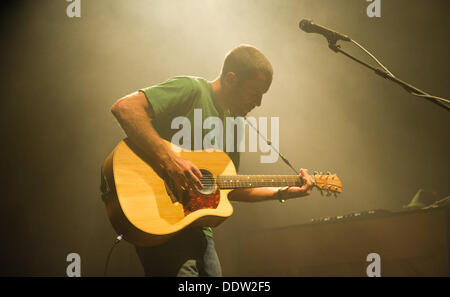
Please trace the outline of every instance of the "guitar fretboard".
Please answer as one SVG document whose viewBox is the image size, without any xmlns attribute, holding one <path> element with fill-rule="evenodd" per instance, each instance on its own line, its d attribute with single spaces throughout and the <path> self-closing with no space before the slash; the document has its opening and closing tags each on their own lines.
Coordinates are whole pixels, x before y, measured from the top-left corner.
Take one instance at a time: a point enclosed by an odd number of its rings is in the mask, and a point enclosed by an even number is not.
<svg viewBox="0 0 450 297">
<path fill-rule="evenodd" d="M 295 186 L 300 186 L 303 184 L 299 176 L 295 175 L 220 175 L 216 177 L 216 182 L 220 189 L 250 188 L 259 187 L 272 187 Z"/>
</svg>

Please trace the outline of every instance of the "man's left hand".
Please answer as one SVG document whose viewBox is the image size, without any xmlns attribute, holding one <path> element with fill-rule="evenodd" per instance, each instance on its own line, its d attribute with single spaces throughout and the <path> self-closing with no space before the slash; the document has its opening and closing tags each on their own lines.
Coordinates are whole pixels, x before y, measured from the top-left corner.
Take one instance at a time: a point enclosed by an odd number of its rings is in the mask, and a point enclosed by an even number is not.
<svg viewBox="0 0 450 297">
<path fill-rule="evenodd" d="M 310 195 L 315 183 L 314 182 L 314 178 L 310 175 L 309 174 L 307 169 L 301 169 L 299 174 L 304 184 L 300 187 L 288 187 L 280 191 L 282 199 L 301 197 L 305 196 Z"/>
</svg>

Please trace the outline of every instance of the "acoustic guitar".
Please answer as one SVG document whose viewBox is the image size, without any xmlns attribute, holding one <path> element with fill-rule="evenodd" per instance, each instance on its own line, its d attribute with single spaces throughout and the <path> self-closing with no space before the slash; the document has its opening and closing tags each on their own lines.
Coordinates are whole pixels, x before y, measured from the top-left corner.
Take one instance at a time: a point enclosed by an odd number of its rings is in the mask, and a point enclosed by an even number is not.
<svg viewBox="0 0 450 297">
<path fill-rule="evenodd" d="M 232 161 L 226 153 L 219 151 L 184 151 L 166 140 L 166 144 L 180 157 L 189 160 L 199 168 L 202 173 L 201 183 L 204 189 L 179 192 L 175 190 L 170 180 L 136 147 L 126 139 L 119 143 L 106 159 L 102 167 L 102 197 L 105 204 L 108 216 L 115 231 L 132 244 L 144 246 L 154 246 L 164 242 L 185 228 L 194 226 L 215 227 L 232 215 L 233 209 L 226 195 L 232 190 L 239 188 L 269 187 L 302 186 L 302 181 L 299 175 L 237 175 Z M 314 173 L 315 187 L 330 193 L 342 193 L 342 186 L 340 180 L 335 174 L 324 174 Z"/>
</svg>

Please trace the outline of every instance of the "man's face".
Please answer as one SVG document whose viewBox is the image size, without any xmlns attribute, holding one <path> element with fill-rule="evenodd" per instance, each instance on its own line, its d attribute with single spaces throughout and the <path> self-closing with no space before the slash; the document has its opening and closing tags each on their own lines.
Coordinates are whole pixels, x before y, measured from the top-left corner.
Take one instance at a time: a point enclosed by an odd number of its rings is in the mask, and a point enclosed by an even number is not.
<svg viewBox="0 0 450 297">
<path fill-rule="evenodd" d="M 255 78 L 244 81 L 239 81 L 239 79 L 233 84 L 229 86 L 229 90 L 228 105 L 233 115 L 238 116 L 245 116 L 253 109 L 257 106 L 261 105 L 262 96 L 267 92 L 271 84 L 272 78 L 267 76 L 263 74 L 258 74 Z"/>
</svg>

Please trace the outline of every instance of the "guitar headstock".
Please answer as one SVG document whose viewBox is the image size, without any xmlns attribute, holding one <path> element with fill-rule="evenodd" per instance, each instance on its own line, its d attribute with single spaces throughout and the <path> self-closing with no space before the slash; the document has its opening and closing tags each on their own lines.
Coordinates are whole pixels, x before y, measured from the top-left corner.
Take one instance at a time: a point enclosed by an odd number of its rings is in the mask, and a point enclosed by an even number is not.
<svg viewBox="0 0 450 297">
<path fill-rule="evenodd" d="M 325 175 L 321 172 L 314 172 L 313 176 L 315 181 L 315 186 L 322 191 L 327 191 L 330 195 L 332 192 L 337 193 L 341 193 L 342 191 L 342 184 L 340 180 L 337 176 L 336 174 L 332 174 L 328 171 Z"/>
</svg>

